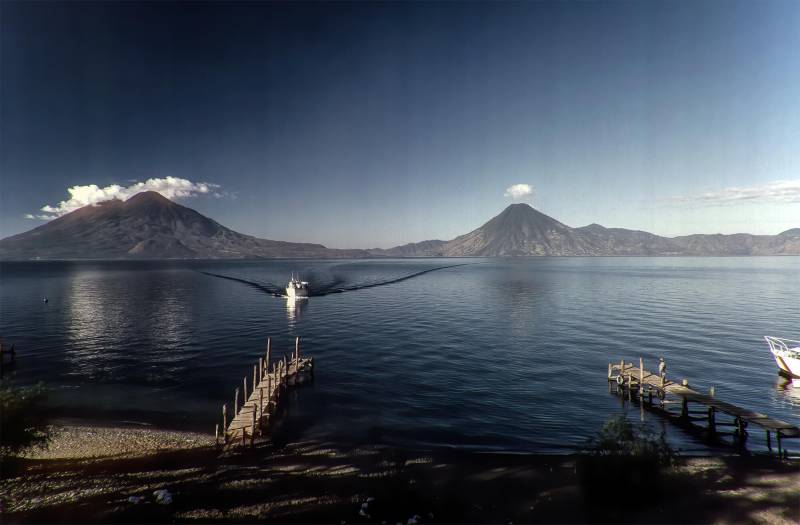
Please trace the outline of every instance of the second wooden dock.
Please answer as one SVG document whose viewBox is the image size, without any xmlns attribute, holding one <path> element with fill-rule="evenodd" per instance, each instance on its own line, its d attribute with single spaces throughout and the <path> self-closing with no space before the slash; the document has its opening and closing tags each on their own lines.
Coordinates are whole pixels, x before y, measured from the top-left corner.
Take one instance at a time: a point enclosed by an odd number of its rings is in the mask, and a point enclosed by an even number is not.
<svg viewBox="0 0 800 525">
<path fill-rule="evenodd" d="M 782 440 L 788 438 L 800 438 L 800 428 L 787 422 L 772 418 L 766 415 L 719 400 L 715 395 L 715 389 L 711 388 L 708 394 L 701 393 L 689 387 L 688 380 L 684 379 L 679 383 L 667 379 L 665 372 L 658 374 L 645 370 L 642 357 L 637 368 L 633 363 L 626 363 L 622 360 L 617 364 L 612 363 L 608 364 L 608 381 L 617 386 L 617 392 L 631 400 L 637 399 L 643 407 L 655 410 L 680 422 L 695 425 L 695 421 L 706 421 L 705 430 L 708 436 L 712 437 L 720 433 L 717 427 L 728 426 L 733 427 L 733 435 L 738 446 L 744 447 L 748 434 L 747 427 L 751 424 L 762 428 L 766 433 L 767 448 L 772 449 L 772 436 L 774 432 L 777 442 L 778 454 L 783 455 Z M 700 417 L 693 414 L 688 406 L 690 402 L 704 406 L 706 410 Z M 717 414 L 726 414 L 734 418 L 732 422 L 717 421 Z M 680 403 L 680 414 L 669 410 L 670 405 Z"/>
</svg>

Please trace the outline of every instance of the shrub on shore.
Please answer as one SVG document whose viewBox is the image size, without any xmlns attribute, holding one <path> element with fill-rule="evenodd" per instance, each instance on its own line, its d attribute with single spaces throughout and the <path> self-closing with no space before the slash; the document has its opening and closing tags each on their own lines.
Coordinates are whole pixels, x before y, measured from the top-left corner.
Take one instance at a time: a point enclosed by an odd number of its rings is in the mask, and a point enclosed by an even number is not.
<svg viewBox="0 0 800 525">
<path fill-rule="evenodd" d="M 46 447 L 50 440 L 52 432 L 42 406 L 46 396 L 46 390 L 42 384 L 26 387 L 18 387 L 8 384 L 1 384 L 0 389 L 0 457 L 4 458 L 31 447 Z"/>
<path fill-rule="evenodd" d="M 671 465 L 676 458 L 676 454 L 667 443 L 663 433 L 657 435 L 643 424 L 635 425 L 623 415 L 605 422 L 602 428 L 588 442 L 587 451 L 590 455 L 603 457 L 614 456 L 620 456 L 645 459 L 656 462 L 661 465 Z"/>
<path fill-rule="evenodd" d="M 620 494 L 625 494 L 630 507 L 653 504 L 661 498 L 662 468 L 673 464 L 677 456 L 668 444 L 663 433 L 657 435 L 644 425 L 635 425 L 622 415 L 606 422 L 600 430 L 588 441 L 584 456 L 579 461 L 582 488 L 586 502 L 593 508 L 605 508 L 610 514 L 598 513 L 606 521 L 620 521 L 623 517 L 611 503 L 617 500 Z"/>
</svg>

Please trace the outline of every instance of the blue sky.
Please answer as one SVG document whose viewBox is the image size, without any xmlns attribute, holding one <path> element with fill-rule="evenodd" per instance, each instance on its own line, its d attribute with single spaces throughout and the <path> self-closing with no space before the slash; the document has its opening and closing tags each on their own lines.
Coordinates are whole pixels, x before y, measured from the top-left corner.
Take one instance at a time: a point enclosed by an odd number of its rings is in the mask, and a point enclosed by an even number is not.
<svg viewBox="0 0 800 525">
<path fill-rule="evenodd" d="M 384 247 L 432 238 L 448 239 L 475 228 L 512 202 L 504 193 L 513 184 L 531 184 L 534 194 L 522 198 L 571 227 L 596 222 L 666 235 L 745 232 L 774 234 L 800 224 L 800 4 L 796 2 L 724 2 L 473 3 L 226 3 L 2 3 L 0 210 L 0 237 L 20 232 L 43 223 L 25 216 L 69 199 L 67 188 L 94 184 L 103 187 L 170 177 L 214 185 L 208 192 L 185 192 L 181 202 L 238 231 L 272 239 L 319 242 L 334 247 Z"/>
</svg>

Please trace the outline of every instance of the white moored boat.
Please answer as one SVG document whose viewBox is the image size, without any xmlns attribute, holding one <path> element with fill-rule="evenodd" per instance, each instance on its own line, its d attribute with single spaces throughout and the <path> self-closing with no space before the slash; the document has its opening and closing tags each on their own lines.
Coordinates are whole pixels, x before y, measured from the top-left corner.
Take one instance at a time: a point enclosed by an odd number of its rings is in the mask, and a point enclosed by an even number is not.
<svg viewBox="0 0 800 525">
<path fill-rule="evenodd" d="M 286 294 L 288 298 L 293 299 L 304 299 L 308 297 L 308 287 L 309 283 L 298 279 L 293 275 L 292 276 L 286 288 Z"/>
<path fill-rule="evenodd" d="M 800 378 L 800 341 L 765 336 L 765 339 L 769 345 L 771 351 L 781 372 L 794 378 Z"/>
</svg>

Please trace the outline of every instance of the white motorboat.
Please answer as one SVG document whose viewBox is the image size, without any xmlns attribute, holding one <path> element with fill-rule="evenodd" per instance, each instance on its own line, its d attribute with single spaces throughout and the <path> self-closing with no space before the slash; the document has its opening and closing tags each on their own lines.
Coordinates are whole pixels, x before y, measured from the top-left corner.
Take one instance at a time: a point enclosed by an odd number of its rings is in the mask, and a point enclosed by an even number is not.
<svg viewBox="0 0 800 525">
<path fill-rule="evenodd" d="M 304 299 L 308 298 L 308 289 L 309 283 L 298 279 L 292 274 L 291 278 L 286 288 L 286 296 L 290 299 Z"/>
<path fill-rule="evenodd" d="M 800 378 L 800 341 L 764 336 L 767 342 L 779 368 L 783 374 L 793 378 Z"/>
</svg>

